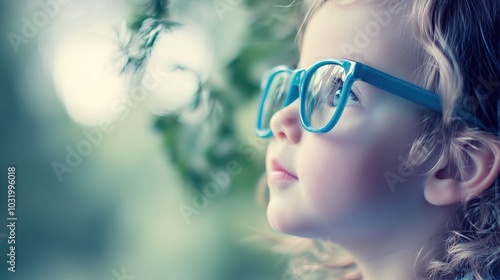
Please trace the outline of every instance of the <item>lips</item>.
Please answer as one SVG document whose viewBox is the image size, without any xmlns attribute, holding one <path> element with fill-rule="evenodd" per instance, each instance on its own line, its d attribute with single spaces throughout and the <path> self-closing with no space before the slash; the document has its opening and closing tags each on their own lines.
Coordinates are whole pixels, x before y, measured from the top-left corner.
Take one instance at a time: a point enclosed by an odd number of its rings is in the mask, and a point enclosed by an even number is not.
<svg viewBox="0 0 500 280">
<path fill-rule="evenodd" d="M 282 166 L 278 161 L 274 159 L 270 161 L 270 172 L 268 172 L 268 179 L 272 181 L 294 181 L 298 180 L 298 177 L 293 173 L 287 169 Z"/>
</svg>

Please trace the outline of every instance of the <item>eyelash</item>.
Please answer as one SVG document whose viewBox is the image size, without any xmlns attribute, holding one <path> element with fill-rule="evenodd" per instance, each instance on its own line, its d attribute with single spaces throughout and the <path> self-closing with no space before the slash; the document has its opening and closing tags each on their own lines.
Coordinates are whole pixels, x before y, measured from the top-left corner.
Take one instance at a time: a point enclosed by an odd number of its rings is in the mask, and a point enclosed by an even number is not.
<svg viewBox="0 0 500 280">
<path fill-rule="evenodd" d="M 335 101 L 335 97 L 339 95 L 342 88 L 342 85 L 339 89 L 339 82 L 343 84 L 344 83 L 339 80 L 341 79 L 332 79 L 331 83 L 330 83 L 333 88 L 337 88 L 337 89 L 333 95 L 332 99 L 330 103 L 332 103 Z M 359 104 L 359 99 L 357 95 L 351 90 L 349 94 L 348 100 L 345 106 L 354 105 L 349 103 L 349 100 L 352 100 L 357 103 L 354 104 Z M 336 106 L 337 105 L 329 104 L 332 106 Z"/>
</svg>

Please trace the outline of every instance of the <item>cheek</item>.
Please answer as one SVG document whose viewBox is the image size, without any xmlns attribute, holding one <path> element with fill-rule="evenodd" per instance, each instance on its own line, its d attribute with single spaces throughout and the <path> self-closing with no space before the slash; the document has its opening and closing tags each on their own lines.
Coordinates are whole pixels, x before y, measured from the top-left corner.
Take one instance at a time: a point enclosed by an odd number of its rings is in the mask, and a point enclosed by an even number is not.
<svg viewBox="0 0 500 280">
<path fill-rule="evenodd" d="M 384 170 L 392 167 L 395 163 L 380 149 L 374 149 L 368 146 L 361 146 L 353 140 L 348 143 L 334 143 L 327 141 L 318 141 L 315 145 L 310 145 L 304 148 L 300 157 L 299 177 L 304 188 L 305 198 L 314 216 L 321 216 L 325 219 L 339 218 L 346 217 L 369 206 L 377 201 L 376 197 L 390 191 L 383 176 Z"/>
<path fill-rule="evenodd" d="M 396 198 L 385 176 L 388 172 L 396 173 L 402 162 L 402 156 L 406 155 L 414 136 L 411 130 L 402 130 L 398 125 L 372 126 L 366 123 L 352 131 L 357 131 L 356 136 L 351 133 L 324 135 L 304 135 L 304 141 L 298 156 L 298 163 L 299 176 L 310 215 L 317 218 L 319 227 L 337 226 L 347 230 L 359 229 L 367 225 L 366 221 L 391 212 Z"/>
</svg>

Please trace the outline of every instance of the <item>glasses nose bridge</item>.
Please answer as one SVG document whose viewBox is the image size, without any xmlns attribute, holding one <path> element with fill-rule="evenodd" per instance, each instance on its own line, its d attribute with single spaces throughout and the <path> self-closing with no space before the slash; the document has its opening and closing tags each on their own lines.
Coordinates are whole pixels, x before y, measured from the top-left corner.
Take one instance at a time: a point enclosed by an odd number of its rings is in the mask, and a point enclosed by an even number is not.
<svg viewBox="0 0 500 280">
<path fill-rule="evenodd" d="M 291 77 L 289 89 L 288 91 L 289 93 L 284 103 L 284 107 L 288 106 L 290 104 L 294 101 L 299 97 L 299 93 L 301 89 L 305 71 L 302 69 L 298 69 L 300 70 L 296 70 L 291 73 Z"/>
</svg>

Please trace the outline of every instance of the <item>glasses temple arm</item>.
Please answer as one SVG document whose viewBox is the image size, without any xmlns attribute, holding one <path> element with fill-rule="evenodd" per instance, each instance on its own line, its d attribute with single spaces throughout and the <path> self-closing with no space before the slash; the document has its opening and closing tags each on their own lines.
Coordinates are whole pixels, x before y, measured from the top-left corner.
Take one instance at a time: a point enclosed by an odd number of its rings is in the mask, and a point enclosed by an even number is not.
<svg viewBox="0 0 500 280">
<path fill-rule="evenodd" d="M 440 97 L 434 93 L 387 74 L 365 65 L 358 64 L 357 72 L 359 79 L 402 98 L 413 102 L 437 112 L 442 112 Z"/>
<path fill-rule="evenodd" d="M 358 72 L 357 76 L 362 80 L 383 90 L 405 99 L 413 102 L 438 112 L 443 112 L 439 95 L 402 80 L 377 70 L 368 66 L 359 64 L 358 67 Z M 470 113 L 462 109 L 457 112 L 458 117 L 466 122 L 474 125 L 486 131 L 490 131 L 480 120 Z"/>
</svg>

